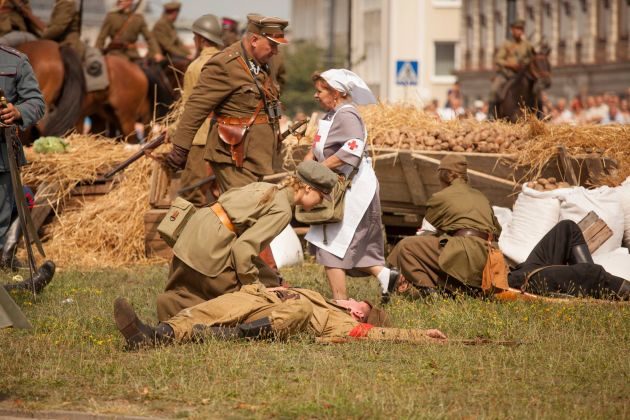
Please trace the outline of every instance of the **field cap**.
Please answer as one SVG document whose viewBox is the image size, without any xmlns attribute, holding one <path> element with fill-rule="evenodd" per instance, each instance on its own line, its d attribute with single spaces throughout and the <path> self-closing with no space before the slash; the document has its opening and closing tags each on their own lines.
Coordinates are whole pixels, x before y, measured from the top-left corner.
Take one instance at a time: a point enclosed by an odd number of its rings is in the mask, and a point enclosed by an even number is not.
<svg viewBox="0 0 630 420">
<path fill-rule="evenodd" d="M 179 11 L 181 8 L 181 4 L 180 2 L 173 1 L 173 2 L 164 3 L 163 8 L 165 12 Z"/>
<path fill-rule="evenodd" d="M 514 27 L 522 29 L 526 28 L 525 27 L 525 20 L 521 19 L 518 19 L 511 23 L 510 27 Z"/>
<path fill-rule="evenodd" d="M 383 309 L 377 308 L 368 300 L 364 300 L 371 308 L 370 312 L 366 321 L 366 323 L 378 327 L 388 327 L 390 324 L 390 319 L 388 314 Z"/>
<path fill-rule="evenodd" d="M 222 28 L 225 30 L 237 31 L 238 27 L 238 21 L 232 18 L 228 17 L 222 17 Z"/>
<path fill-rule="evenodd" d="M 334 172 L 324 165 L 313 160 L 308 160 L 300 163 L 297 167 L 296 175 L 299 180 L 322 193 L 326 199 L 330 200 L 330 194 L 337 183 L 339 178 Z"/>
<path fill-rule="evenodd" d="M 449 154 L 443 158 L 440 162 L 438 169 L 445 170 L 449 170 L 459 174 L 467 174 L 467 162 L 466 157 L 461 155 L 455 154 Z"/>
<path fill-rule="evenodd" d="M 284 36 L 284 30 L 288 25 L 288 21 L 277 17 L 268 17 L 257 14 L 248 14 L 247 17 L 248 20 L 247 31 L 253 33 L 261 35 L 278 44 L 287 44 L 288 42 Z"/>
</svg>

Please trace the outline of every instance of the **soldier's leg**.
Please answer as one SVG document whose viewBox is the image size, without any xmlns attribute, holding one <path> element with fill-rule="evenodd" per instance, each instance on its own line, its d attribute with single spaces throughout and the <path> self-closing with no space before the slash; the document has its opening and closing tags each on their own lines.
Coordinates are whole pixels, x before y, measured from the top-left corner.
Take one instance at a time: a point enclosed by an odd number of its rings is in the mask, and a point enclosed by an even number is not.
<svg viewBox="0 0 630 420">
<path fill-rule="evenodd" d="M 227 327 L 250 324 L 263 320 L 268 324 L 273 334 L 282 337 L 303 329 L 308 325 L 312 311 L 312 305 L 309 300 L 304 298 L 281 300 L 274 294 L 267 292 L 259 285 L 249 285 L 243 287 L 241 291 L 224 295 L 182 311 L 166 322 L 175 330 L 175 336 L 178 341 L 186 341 L 192 339 L 194 329 L 198 332 L 204 332 L 204 327 L 223 326 Z"/>
<path fill-rule="evenodd" d="M 439 237 L 433 236 L 417 236 L 403 239 L 397 246 L 398 267 L 406 279 L 418 288 L 428 288 L 432 289 L 437 287 L 444 283 L 440 280 L 446 277 L 445 273 L 440 269 L 438 260 L 440 253 Z"/>
<path fill-rule="evenodd" d="M 11 220 L 15 201 L 12 188 L 10 172 L 0 172 L 0 246 L 3 246 L 5 241 L 5 237 L 11 224 Z"/>
<path fill-rule="evenodd" d="M 547 267 L 539 271 L 532 275 L 526 287 L 527 291 L 537 294 L 556 293 L 561 293 L 576 296 L 582 295 L 598 298 L 618 297 L 617 295 L 626 281 L 609 273 L 600 265 L 589 263 L 582 263 L 565 266 L 560 265 Z"/>
<path fill-rule="evenodd" d="M 217 184 L 221 192 L 222 193 L 231 188 L 241 187 L 251 183 L 260 181 L 263 178 L 244 168 L 238 168 L 231 164 L 212 162 L 210 164 L 216 177 Z"/>
<path fill-rule="evenodd" d="M 174 255 L 172 262 L 168 282 L 164 293 L 157 296 L 157 313 L 159 321 L 164 321 L 175 315 L 182 310 L 222 295 L 239 290 L 240 285 L 234 271 L 227 271 L 222 273 L 216 277 L 208 277 L 198 272 L 186 264 Z"/>
<path fill-rule="evenodd" d="M 492 80 L 488 98 L 488 118 L 491 120 L 495 119 L 497 115 L 497 106 L 501 101 L 500 94 L 503 87 L 507 80 L 503 74 L 497 73 Z"/>
<path fill-rule="evenodd" d="M 184 188 L 194 184 L 208 177 L 207 164 L 204 158 L 204 152 L 205 146 L 193 145 L 190 150 L 185 168 L 181 175 L 181 187 Z M 202 190 L 203 189 L 199 187 L 180 195 L 185 199 L 197 207 L 202 207 L 209 203 L 208 202 L 206 195 Z"/>
</svg>

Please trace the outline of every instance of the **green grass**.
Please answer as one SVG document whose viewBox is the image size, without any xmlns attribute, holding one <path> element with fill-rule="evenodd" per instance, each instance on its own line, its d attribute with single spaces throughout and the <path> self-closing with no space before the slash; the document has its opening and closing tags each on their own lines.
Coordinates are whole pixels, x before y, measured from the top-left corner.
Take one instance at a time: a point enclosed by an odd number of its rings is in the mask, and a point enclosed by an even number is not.
<svg viewBox="0 0 630 420">
<path fill-rule="evenodd" d="M 320 418 L 629 418 L 630 412 L 630 304 L 583 303 L 565 304 L 496 303 L 465 298 L 416 301 L 395 297 L 389 307 L 396 327 L 439 328 L 452 338 L 483 337 L 524 341 L 519 347 L 444 345 L 419 345 L 365 342 L 330 345 L 316 344 L 309 336 L 299 336 L 287 342 L 220 342 L 180 345 L 131 353 L 122 350 L 123 342 L 112 321 L 112 300 L 120 294 L 129 298 L 144 319 L 155 322 L 155 296 L 165 286 L 166 267 L 144 267 L 125 271 L 61 272 L 35 302 L 29 295 L 14 295 L 35 328 L 31 331 L 0 329 L 0 408 L 19 408 L 39 410 L 72 410 L 116 414 L 203 418 Z M 304 268 L 284 270 L 285 278 L 292 284 L 310 287 L 328 293 L 322 268 L 308 264 Z M 378 293 L 375 279 L 350 279 L 349 290 L 354 297 L 377 299 Z"/>
</svg>

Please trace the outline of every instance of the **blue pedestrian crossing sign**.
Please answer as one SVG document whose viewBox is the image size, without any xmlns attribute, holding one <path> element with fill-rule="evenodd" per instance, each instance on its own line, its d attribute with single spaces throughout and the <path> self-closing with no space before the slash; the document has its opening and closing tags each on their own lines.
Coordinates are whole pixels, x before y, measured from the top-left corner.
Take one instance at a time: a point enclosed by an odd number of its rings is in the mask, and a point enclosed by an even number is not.
<svg viewBox="0 0 630 420">
<path fill-rule="evenodd" d="M 396 84 L 399 85 L 410 86 L 414 86 L 418 84 L 418 60 L 396 60 Z"/>
</svg>

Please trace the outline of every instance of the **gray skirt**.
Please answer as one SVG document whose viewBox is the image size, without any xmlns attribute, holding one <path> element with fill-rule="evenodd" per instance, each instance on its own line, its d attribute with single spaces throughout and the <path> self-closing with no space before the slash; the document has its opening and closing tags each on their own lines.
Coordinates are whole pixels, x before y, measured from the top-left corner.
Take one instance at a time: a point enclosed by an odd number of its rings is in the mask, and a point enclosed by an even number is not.
<svg viewBox="0 0 630 420">
<path fill-rule="evenodd" d="M 330 268 L 340 268 L 346 270 L 375 266 L 381 266 L 385 265 L 384 254 L 384 240 L 382 228 L 381 213 L 378 185 L 376 191 L 372 200 L 357 227 L 352 240 L 343 258 L 339 258 L 331 253 L 310 244 L 309 250 L 311 254 L 315 255 L 317 263 Z M 364 276 L 370 275 L 365 272 Z"/>
</svg>

